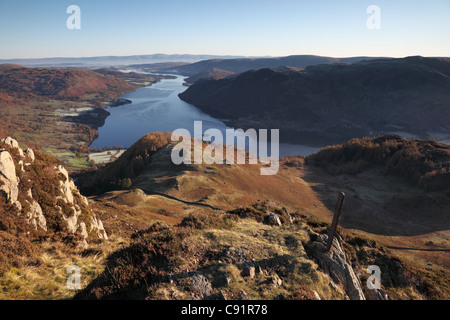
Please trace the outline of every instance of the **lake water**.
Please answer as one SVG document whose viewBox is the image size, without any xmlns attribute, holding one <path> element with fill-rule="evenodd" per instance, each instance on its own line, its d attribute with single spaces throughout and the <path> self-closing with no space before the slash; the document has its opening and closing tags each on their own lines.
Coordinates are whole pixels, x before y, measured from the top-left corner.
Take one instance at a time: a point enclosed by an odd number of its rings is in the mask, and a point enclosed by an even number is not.
<svg viewBox="0 0 450 320">
<path fill-rule="evenodd" d="M 176 79 L 167 79 L 157 83 L 150 87 L 146 87 L 140 88 L 136 91 L 125 95 L 121 97 L 131 100 L 131 104 L 106 109 L 112 114 L 106 120 L 104 126 L 99 129 L 99 137 L 95 140 L 91 146 L 101 148 L 105 147 L 120 146 L 127 148 L 134 144 L 138 140 L 149 132 L 164 132 L 173 131 L 180 128 L 187 129 L 194 137 L 194 121 L 202 121 L 203 127 L 203 132 L 210 128 L 219 129 L 223 134 L 225 141 L 225 129 L 232 129 L 225 125 L 222 120 L 214 118 L 203 112 L 194 106 L 179 99 L 178 95 L 187 89 L 183 84 L 185 78 L 178 75 Z M 281 157 L 290 154 L 295 154 L 309 155 L 321 149 L 320 148 L 294 144 L 280 143 L 280 147 L 279 152 Z M 270 154 L 270 146 L 268 149 Z"/>
</svg>

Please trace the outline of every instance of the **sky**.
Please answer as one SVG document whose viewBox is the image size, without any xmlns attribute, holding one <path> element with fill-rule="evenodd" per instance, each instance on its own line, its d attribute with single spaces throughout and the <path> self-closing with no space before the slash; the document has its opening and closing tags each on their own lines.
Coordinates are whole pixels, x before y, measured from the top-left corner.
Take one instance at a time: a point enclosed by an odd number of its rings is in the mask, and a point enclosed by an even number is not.
<svg viewBox="0 0 450 320">
<path fill-rule="evenodd" d="M 298 54 L 310 54 L 337 57 L 364 56 L 380 56 L 401 57 L 414 55 L 450 57 L 450 0 L 315 0 L 309 1 L 293 0 L 109 0 L 0 0 L 0 59 L 59 57 L 77 57 L 138 55 L 159 53 L 172 54 L 201 54 L 255 56 L 282 56 Z M 65 21 L 72 15 L 67 13 L 69 5 L 77 5 L 80 9 L 80 29 L 70 30 Z M 370 5 L 376 5 L 380 10 L 379 29 L 368 29 L 367 20 L 373 15 L 366 12 Z"/>
</svg>

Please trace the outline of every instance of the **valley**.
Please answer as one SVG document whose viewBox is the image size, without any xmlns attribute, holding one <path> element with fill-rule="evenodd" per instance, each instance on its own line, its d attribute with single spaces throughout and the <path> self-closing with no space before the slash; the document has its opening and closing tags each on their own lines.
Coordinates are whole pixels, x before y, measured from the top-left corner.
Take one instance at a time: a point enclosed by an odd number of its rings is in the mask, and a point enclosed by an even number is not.
<svg viewBox="0 0 450 320">
<path fill-rule="evenodd" d="M 104 108 L 124 104 L 115 98 L 143 86 L 148 86 L 161 80 L 165 76 L 148 76 L 135 73 L 126 73 L 114 72 L 114 76 L 108 75 L 107 69 L 102 69 L 97 73 L 92 71 L 66 70 L 43 68 L 34 69 L 16 65 L 0 65 L 0 72 L 0 136 L 4 137 L 12 135 L 20 141 L 26 141 L 29 146 L 38 147 L 50 154 L 56 156 L 71 170 L 89 169 L 90 165 L 87 154 L 89 145 L 97 138 L 98 134 L 97 130 L 104 125 L 105 120 L 110 114 Z"/>
</svg>

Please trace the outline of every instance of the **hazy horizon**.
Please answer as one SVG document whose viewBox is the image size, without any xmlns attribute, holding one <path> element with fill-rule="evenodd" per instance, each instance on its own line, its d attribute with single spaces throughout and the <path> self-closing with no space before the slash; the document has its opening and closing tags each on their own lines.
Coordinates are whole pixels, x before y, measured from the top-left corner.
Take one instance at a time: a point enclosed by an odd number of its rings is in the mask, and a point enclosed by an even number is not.
<svg viewBox="0 0 450 320">
<path fill-rule="evenodd" d="M 209 54 L 174 53 L 151 53 L 147 54 L 116 55 L 87 56 L 49 56 L 37 58 L 0 58 L 0 61 L 15 60 L 34 60 L 57 59 L 82 59 L 105 58 L 117 58 L 136 57 L 151 56 L 162 55 L 170 57 L 171 56 L 190 56 L 194 57 L 199 56 L 221 57 L 225 58 L 230 57 L 233 59 L 237 57 L 245 59 L 262 58 L 280 58 L 290 56 L 317 56 L 333 58 L 348 58 L 359 57 L 378 58 L 378 57 L 366 55 L 352 56 L 335 56 L 331 55 L 327 56 L 323 55 L 317 55 L 305 53 L 298 53 L 290 54 L 283 56 L 276 56 L 264 55 L 254 56 L 218 54 L 217 55 Z M 404 58 L 414 56 L 421 56 L 429 58 L 450 58 L 450 56 L 425 56 L 418 54 L 410 54 L 412 55 L 400 56 L 384 56 L 384 58 Z"/>
</svg>

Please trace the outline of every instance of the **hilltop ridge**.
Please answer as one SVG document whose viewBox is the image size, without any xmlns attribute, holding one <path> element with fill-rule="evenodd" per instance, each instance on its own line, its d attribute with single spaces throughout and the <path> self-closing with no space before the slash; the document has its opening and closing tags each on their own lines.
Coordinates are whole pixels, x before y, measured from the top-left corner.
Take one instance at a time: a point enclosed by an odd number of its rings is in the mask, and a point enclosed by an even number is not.
<svg viewBox="0 0 450 320">
<path fill-rule="evenodd" d="M 245 72 L 237 76 L 216 80 L 212 79 L 198 81 L 179 96 L 181 99 L 214 116 L 228 119 L 227 123 L 233 127 L 254 128 L 279 128 L 282 140 L 289 142 L 306 143 L 310 140 L 324 140 L 328 144 L 337 142 L 341 143 L 351 138 L 372 135 L 380 132 L 401 131 L 413 133 L 425 137 L 429 131 L 450 134 L 450 59 L 409 57 L 402 59 L 393 59 L 371 60 L 354 63 L 322 64 L 307 67 L 303 70 L 283 69 L 262 69 Z"/>
</svg>

